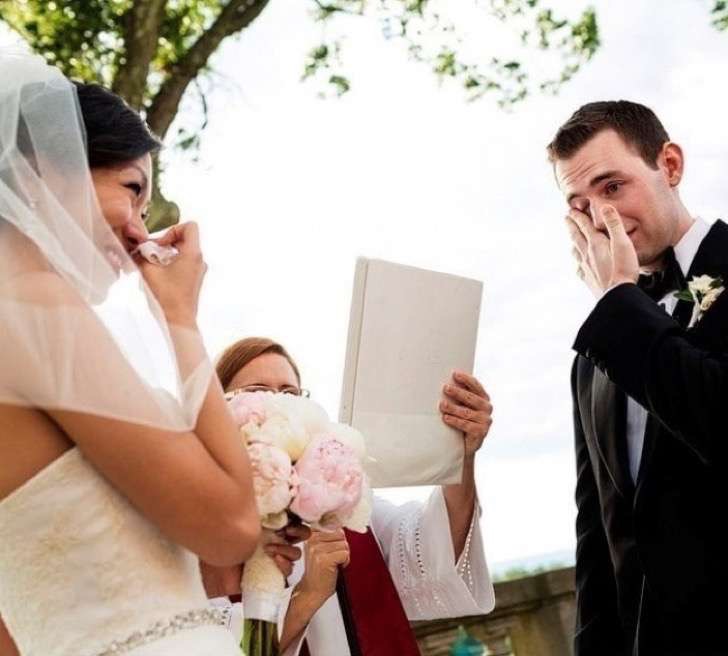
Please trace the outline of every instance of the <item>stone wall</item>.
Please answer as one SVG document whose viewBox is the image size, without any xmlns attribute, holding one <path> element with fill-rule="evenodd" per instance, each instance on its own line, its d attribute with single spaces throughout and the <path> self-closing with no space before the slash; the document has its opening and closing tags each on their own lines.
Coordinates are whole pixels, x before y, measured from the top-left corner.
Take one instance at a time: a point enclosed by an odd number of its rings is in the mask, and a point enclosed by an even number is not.
<svg viewBox="0 0 728 656">
<path fill-rule="evenodd" d="M 423 656 L 447 656 L 459 625 L 463 625 L 470 634 L 486 644 L 489 656 L 573 656 L 571 641 L 575 617 L 575 585 L 573 568 L 564 568 L 525 578 L 495 584 L 496 607 L 490 615 L 412 623 Z"/>
</svg>

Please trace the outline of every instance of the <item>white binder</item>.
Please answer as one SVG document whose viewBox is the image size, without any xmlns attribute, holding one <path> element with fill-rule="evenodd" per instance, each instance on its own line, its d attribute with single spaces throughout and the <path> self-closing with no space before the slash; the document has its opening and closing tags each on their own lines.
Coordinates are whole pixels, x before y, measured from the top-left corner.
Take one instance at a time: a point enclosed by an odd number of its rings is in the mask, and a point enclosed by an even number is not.
<svg viewBox="0 0 728 656">
<path fill-rule="evenodd" d="M 340 421 L 352 425 L 364 434 L 370 459 L 367 469 L 373 487 L 445 484 L 460 482 L 462 472 L 463 435 L 443 424 L 438 408 L 443 386 L 455 368 L 472 373 L 476 345 L 483 283 L 474 280 L 382 261 L 359 258 L 356 267 L 340 413 Z"/>
</svg>

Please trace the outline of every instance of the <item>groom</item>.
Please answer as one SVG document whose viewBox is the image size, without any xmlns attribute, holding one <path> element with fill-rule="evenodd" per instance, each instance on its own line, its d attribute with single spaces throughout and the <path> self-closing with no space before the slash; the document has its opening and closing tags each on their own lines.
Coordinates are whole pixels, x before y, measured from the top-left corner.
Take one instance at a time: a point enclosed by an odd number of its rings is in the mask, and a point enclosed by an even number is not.
<svg viewBox="0 0 728 656">
<path fill-rule="evenodd" d="M 580 276 L 599 299 L 579 331 L 574 347 L 578 354 L 572 376 L 577 474 L 577 540 L 576 573 L 577 599 L 576 656 L 708 656 L 728 653 L 728 294 L 722 290 L 728 279 L 728 226 L 719 220 L 711 226 L 692 215 L 683 204 L 678 191 L 684 170 L 684 156 L 651 110 L 634 102 L 594 102 L 580 108 L 559 130 L 547 150 L 560 188 L 570 208 L 566 219 Z"/>
</svg>

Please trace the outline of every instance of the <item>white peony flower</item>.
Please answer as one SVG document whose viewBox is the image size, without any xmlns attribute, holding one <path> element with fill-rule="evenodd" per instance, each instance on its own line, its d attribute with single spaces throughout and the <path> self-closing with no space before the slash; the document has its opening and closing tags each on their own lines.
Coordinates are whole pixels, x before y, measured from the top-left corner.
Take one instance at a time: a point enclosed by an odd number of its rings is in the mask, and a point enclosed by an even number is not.
<svg viewBox="0 0 728 656">
<path fill-rule="evenodd" d="M 277 409 L 281 413 L 298 423 L 304 431 L 310 434 L 316 434 L 324 431 L 329 424 L 329 420 L 326 412 L 315 402 L 307 398 L 302 397 L 289 394 L 282 394 L 274 396 L 271 402 Z"/>
<path fill-rule="evenodd" d="M 253 475 L 253 484 L 258 510 L 262 520 L 262 525 L 267 528 L 280 529 L 288 522 L 286 510 L 295 494 L 297 479 L 295 472 L 292 467 L 291 459 L 286 452 L 270 444 L 259 442 L 252 442 L 247 448 Z"/>
<path fill-rule="evenodd" d="M 694 277 L 688 283 L 688 291 L 694 304 L 692 316 L 688 327 L 691 328 L 699 322 L 703 315 L 713 304 L 716 300 L 725 290 L 721 277 L 714 278 L 708 275 Z M 679 294 L 677 298 L 685 298 Z"/>
<path fill-rule="evenodd" d="M 700 303 L 700 310 L 705 313 L 712 305 L 718 297 L 724 291 L 724 287 L 720 286 L 722 287 L 712 288 L 706 292 Z"/>
<path fill-rule="evenodd" d="M 689 283 L 688 286 L 694 296 L 698 294 L 705 295 L 711 291 L 711 287 L 715 280 L 710 275 L 702 275 L 697 277 L 693 277 Z"/>
<path fill-rule="evenodd" d="M 253 442 L 262 442 L 273 445 L 286 452 L 294 463 L 301 456 L 309 441 L 309 437 L 303 428 L 301 422 L 294 417 L 287 417 L 281 414 L 273 414 L 261 426 L 248 429 L 248 439 Z"/>
<path fill-rule="evenodd" d="M 279 530 L 285 527 L 289 522 L 289 518 L 286 511 L 281 511 L 283 512 L 262 516 L 261 521 L 261 525 L 265 528 L 272 530 Z"/>
</svg>

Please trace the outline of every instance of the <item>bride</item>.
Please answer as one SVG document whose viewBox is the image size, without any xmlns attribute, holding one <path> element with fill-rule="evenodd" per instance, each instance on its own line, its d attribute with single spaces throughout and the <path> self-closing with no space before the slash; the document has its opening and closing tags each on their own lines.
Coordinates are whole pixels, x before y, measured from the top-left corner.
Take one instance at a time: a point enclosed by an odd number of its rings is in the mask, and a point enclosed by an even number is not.
<svg viewBox="0 0 728 656">
<path fill-rule="evenodd" d="M 198 558 L 213 566 L 229 566 L 246 560 L 259 539 L 259 522 L 253 498 L 250 467 L 196 328 L 197 301 L 205 269 L 194 224 L 172 228 L 156 245 L 178 255 L 167 267 L 143 259 L 138 246 L 149 239 L 143 224 L 152 186 L 151 154 L 160 146 L 138 115 L 111 92 L 94 85 L 73 84 L 38 57 L 0 53 L 0 423 L 0 615 L 22 656 L 211 656 L 240 655 L 219 611 L 210 608 L 199 576 Z"/>
</svg>

